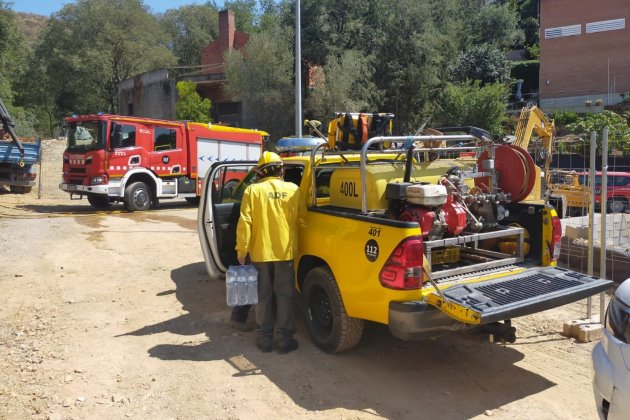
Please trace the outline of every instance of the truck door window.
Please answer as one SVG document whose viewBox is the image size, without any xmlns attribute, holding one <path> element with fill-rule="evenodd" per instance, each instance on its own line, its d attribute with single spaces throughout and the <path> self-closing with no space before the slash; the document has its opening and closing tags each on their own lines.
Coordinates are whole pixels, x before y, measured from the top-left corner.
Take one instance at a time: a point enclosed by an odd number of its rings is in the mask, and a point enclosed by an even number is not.
<svg viewBox="0 0 630 420">
<path fill-rule="evenodd" d="M 283 177 L 284 181 L 293 183 L 299 187 L 301 182 L 303 171 L 303 166 L 285 166 L 284 175 Z"/>
<path fill-rule="evenodd" d="M 154 151 L 168 150 L 177 149 L 176 138 L 176 130 L 160 127 L 154 127 Z"/>
<path fill-rule="evenodd" d="M 126 148 L 135 146 L 136 136 L 136 127 L 132 125 L 122 124 L 116 123 L 112 123 L 112 128 L 110 138 L 110 143 L 113 148 Z"/>
</svg>

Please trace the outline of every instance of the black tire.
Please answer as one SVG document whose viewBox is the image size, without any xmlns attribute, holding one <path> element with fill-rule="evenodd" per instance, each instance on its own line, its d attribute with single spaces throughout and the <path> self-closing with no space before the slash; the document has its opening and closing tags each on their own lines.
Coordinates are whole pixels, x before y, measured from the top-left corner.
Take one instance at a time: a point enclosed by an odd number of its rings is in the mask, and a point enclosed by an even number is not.
<svg viewBox="0 0 630 420">
<path fill-rule="evenodd" d="M 150 209 L 154 200 L 152 197 L 153 196 L 152 191 L 144 182 L 133 182 L 125 188 L 124 199 L 124 203 L 127 210 L 132 212 L 135 211 L 145 211 Z"/>
<path fill-rule="evenodd" d="M 356 346 L 361 341 L 364 325 L 364 320 L 348 317 L 335 279 L 328 267 L 316 267 L 307 273 L 304 281 L 303 290 L 305 301 L 305 315 L 310 334 L 315 344 L 324 351 L 331 353 L 336 353 L 348 350 Z"/>
<path fill-rule="evenodd" d="M 625 198 L 619 197 L 613 197 L 608 200 L 607 205 L 609 212 L 614 213 L 624 213 L 628 207 L 628 203 Z"/>
<path fill-rule="evenodd" d="M 31 192 L 32 191 L 32 187 L 30 186 L 11 186 L 9 187 L 11 192 L 17 194 L 26 194 Z"/>
<path fill-rule="evenodd" d="M 97 194 L 88 194 L 87 197 L 89 203 L 93 208 L 98 209 L 107 209 L 110 205 L 111 203 L 109 198 L 107 195 Z"/>
<path fill-rule="evenodd" d="M 194 206 L 195 206 L 199 205 L 200 199 L 200 197 L 185 197 L 185 200 L 190 204 Z"/>
</svg>

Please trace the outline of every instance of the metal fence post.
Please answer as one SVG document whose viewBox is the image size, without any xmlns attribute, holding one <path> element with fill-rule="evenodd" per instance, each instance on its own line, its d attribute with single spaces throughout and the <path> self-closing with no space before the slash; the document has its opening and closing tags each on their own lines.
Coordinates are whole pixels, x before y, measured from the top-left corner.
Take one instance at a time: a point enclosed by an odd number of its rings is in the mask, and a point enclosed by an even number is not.
<svg viewBox="0 0 630 420">
<path fill-rule="evenodd" d="M 607 202 L 607 182 L 608 160 L 608 127 L 604 127 L 602 135 L 602 166 L 601 183 L 600 206 L 601 219 L 600 224 L 600 278 L 606 279 L 606 224 Z M 603 326 L 604 320 L 605 292 L 600 292 L 600 322 Z"/>
<path fill-rule="evenodd" d="M 593 276 L 594 240 L 594 234 L 593 230 L 594 222 L 595 194 L 591 191 L 590 199 L 588 217 L 588 224 L 590 228 L 588 231 L 588 246 L 587 269 L 587 273 L 589 276 Z M 588 186 L 590 186 L 590 190 L 594 192 L 596 165 L 596 144 L 597 134 L 593 131 L 590 138 L 590 165 Z M 592 297 L 587 297 L 587 319 L 592 318 Z"/>
</svg>

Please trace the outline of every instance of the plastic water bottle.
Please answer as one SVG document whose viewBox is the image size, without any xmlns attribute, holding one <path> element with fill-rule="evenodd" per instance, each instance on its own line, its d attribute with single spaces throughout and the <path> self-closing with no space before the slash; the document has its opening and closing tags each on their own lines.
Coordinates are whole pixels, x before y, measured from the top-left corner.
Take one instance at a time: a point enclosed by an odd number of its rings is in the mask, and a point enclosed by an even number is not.
<svg viewBox="0 0 630 420">
<path fill-rule="evenodd" d="M 248 304 L 258 304 L 257 271 L 253 265 L 249 265 L 247 272 L 247 280 L 248 300 Z"/>
<path fill-rule="evenodd" d="M 248 304 L 247 281 L 247 274 L 245 266 L 237 266 L 236 276 L 237 294 L 237 301 L 239 306 Z"/>
<path fill-rule="evenodd" d="M 227 306 L 235 306 L 238 304 L 237 289 L 237 275 L 236 271 L 237 267 L 235 266 L 229 266 L 226 275 L 226 284 Z"/>
</svg>

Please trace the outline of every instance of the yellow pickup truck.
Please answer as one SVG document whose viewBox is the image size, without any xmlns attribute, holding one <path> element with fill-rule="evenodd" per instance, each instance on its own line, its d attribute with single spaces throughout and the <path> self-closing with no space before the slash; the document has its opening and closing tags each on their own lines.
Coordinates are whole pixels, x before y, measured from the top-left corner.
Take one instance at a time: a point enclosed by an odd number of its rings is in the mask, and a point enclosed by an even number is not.
<svg viewBox="0 0 630 420">
<path fill-rule="evenodd" d="M 324 351 L 335 353 L 351 349 L 360 342 L 365 320 L 386 324 L 394 336 L 407 340 L 420 339 L 452 332 L 478 330 L 492 335 L 495 340 L 515 341 L 515 331 L 509 320 L 582 299 L 609 288 L 610 282 L 554 266 L 559 253 L 561 226 L 554 209 L 546 204 L 525 204 L 512 199 L 529 195 L 516 180 L 508 178 L 520 171 L 496 163 L 495 159 L 511 153 L 492 143 L 482 142 L 470 135 L 447 135 L 439 138 L 439 142 L 458 141 L 456 146 L 448 148 L 448 158 L 439 158 L 442 151 L 422 146 L 436 139 L 432 136 L 370 138 L 358 151 L 326 151 L 324 143 L 305 155 L 284 158 L 284 179 L 299 185 L 307 205 L 306 223 L 299 230 L 299 252 L 295 260 L 296 287 L 304 297 L 306 322 L 314 343 Z M 251 169 L 257 162 L 217 162 L 209 169 L 199 209 L 198 230 L 207 268 L 211 277 L 219 278 L 230 265 L 236 264 L 235 233 L 243 190 L 257 178 L 251 171 L 234 190 L 221 188 L 228 171 Z M 453 157 L 453 152 L 464 151 L 460 157 Z"/>
</svg>

